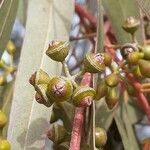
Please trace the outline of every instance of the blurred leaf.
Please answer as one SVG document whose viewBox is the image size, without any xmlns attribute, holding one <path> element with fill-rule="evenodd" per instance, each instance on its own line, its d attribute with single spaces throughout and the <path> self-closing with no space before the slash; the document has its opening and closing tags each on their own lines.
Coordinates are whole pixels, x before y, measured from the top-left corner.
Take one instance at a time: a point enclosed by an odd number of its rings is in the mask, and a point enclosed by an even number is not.
<svg viewBox="0 0 150 150">
<path fill-rule="evenodd" d="M 71 132 L 72 129 L 72 125 L 74 116 L 74 109 L 75 109 L 73 105 L 68 102 L 62 102 L 64 103 L 60 103 L 56 104 L 56 102 L 53 107 L 53 112 L 54 110 L 55 115 L 59 116 L 59 117 L 63 122 L 65 127 L 68 132 Z"/>
<path fill-rule="evenodd" d="M 137 18 L 141 18 L 139 16 L 139 11 L 138 6 L 136 2 L 136 0 L 103 0 L 103 4 L 107 14 L 111 22 L 112 27 L 118 42 L 121 44 L 125 43 L 130 41 L 130 37 L 122 28 L 122 24 L 125 19 L 130 16 L 133 16 Z M 141 30 L 138 30 L 137 35 L 137 37 L 138 41 L 142 42 L 141 35 Z"/>
<path fill-rule="evenodd" d="M 0 52 L 1 54 L 3 50 L 4 50 L 7 43 L 10 38 L 10 34 L 13 26 L 17 11 L 18 5 L 19 0 L 4 0 L 1 2 L 0 9 Z"/>
<path fill-rule="evenodd" d="M 139 6 L 142 10 L 149 20 L 150 22 L 150 1 L 148 0 L 137 0 Z"/>
<path fill-rule="evenodd" d="M 54 74 L 56 75 L 60 74 L 61 70 L 61 66 L 59 63 L 55 62 L 50 59 L 45 55 L 45 51 L 47 48 L 50 41 L 56 39 L 61 39 L 63 40 L 68 39 L 68 33 L 70 29 L 73 12 L 73 1 L 67 0 L 52 1 L 50 0 L 30 0 L 28 3 L 28 7 L 25 38 L 22 49 L 16 80 L 12 105 L 10 117 L 10 122 L 8 130 L 8 138 L 12 145 L 13 149 L 32 149 L 33 146 L 36 149 L 42 149 L 47 146 L 45 146 L 45 139 L 43 136 L 45 137 L 46 131 L 49 125 L 49 118 L 51 109 L 47 108 L 44 106 L 39 104 L 34 100 L 34 96 L 35 92 L 33 87 L 28 82 L 30 75 L 38 69 L 41 68 L 50 74 Z"/>
<path fill-rule="evenodd" d="M 108 130 L 113 120 L 114 115 L 114 111 L 112 110 L 113 111 L 108 110 L 108 109 L 104 101 L 103 100 L 99 100 L 101 101 L 96 102 L 96 125 L 97 127 L 101 127 L 107 130 Z"/>
<path fill-rule="evenodd" d="M 27 13 L 26 15 L 27 11 L 27 2 L 29 1 L 25 0 L 19 0 L 19 4 L 17 14 L 18 18 L 19 16 L 19 20 L 24 26 L 26 21 L 26 17 Z"/>
</svg>

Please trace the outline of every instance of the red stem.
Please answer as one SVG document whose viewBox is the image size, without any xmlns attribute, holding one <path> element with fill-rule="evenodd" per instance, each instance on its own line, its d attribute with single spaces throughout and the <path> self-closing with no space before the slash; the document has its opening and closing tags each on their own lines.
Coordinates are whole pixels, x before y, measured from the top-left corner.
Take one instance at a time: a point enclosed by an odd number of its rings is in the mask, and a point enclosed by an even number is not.
<svg viewBox="0 0 150 150">
<path fill-rule="evenodd" d="M 73 123 L 73 127 L 71 136 L 70 149 L 68 150 L 80 150 L 81 137 L 83 132 L 84 117 L 85 113 L 85 107 L 77 107 L 75 110 L 75 114 Z M 85 74 L 81 82 L 81 85 L 88 86 L 90 86 L 92 77 L 90 73 L 85 73 Z"/>
</svg>

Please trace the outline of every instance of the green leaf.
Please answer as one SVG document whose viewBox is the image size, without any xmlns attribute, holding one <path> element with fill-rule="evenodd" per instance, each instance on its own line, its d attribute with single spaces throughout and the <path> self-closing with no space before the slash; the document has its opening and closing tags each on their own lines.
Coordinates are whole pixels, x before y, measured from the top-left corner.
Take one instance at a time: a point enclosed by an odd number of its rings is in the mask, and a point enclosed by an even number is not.
<svg viewBox="0 0 150 150">
<path fill-rule="evenodd" d="M 10 34 L 13 26 L 17 11 L 18 5 L 19 0 L 3 0 L 0 5 L 0 21 L 1 19 L 0 24 L 0 51 L 1 55 L 3 50 L 4 50 L 7 43 L 10 38 Z"/>
<path fill-rule="evenodd" d="M 35 92 L 33 87 L 29 83 L 29 79 L 30 75 L 36 71 L 37 69 L 41 68 L 50 74 L 57 75 L 61 73 L 61 67 L 60 63 L 55 62 L 46 56 L 45 52 L 47 48 L 50 41 L 56 39 L 60 39 L 64 40 L 69 39 L 68 34 L 70 29 L 73 12 L 73 1 L 67 0 L 54 1 L 48 0 L 28 0 L 28 7 L 25 37 L 21 53 L 20 61 L 17 74 L 12 105 L 10 117 L 10 121 L 8 131 L 8 139 L 11 143 L 13 149 L 32 149 L 32 147 L 38 149 L 42 149 L 45 145 L 45 138 L 42 136 L 46 137 L 46 132 L 49 125 L 49 117 L 52 109 L 47 108 L 43 105 L 38 104 L 34 99 Z"/>
<path fill-rule="evenodd" d="M 111 22 L 112 27 L 118 42 L 121 44 L 126 43 L 124 42 L 129 42 L 131 38 L 130 38 L 129 34 L 126 33 L 122 28 L 122 24 L 125 19 L 130 16 L 133 16 L 139 19 L 140 18 L 138 6 L 136 2 L 136 0 L 103 0 L 103 4 L 107 14 Z M 138 41 L 141 42 L 142 42 L 141 36 L 141 34 L 142 36 L 140 28 L 137 33 L 136 33 Z"/>
<path fill-rule="evenodd" d="M 104 103 L 104 99 L 99 100 L 101 101 L 96 102 L 96 125 L 97 127 L 101 127 L 107 130 L 108 130 L 113 120 L 114 114 L 114 110 L 110 111 L 112 110 L 108 110 L 108 109 L 105 102 Z"/>
</svg>

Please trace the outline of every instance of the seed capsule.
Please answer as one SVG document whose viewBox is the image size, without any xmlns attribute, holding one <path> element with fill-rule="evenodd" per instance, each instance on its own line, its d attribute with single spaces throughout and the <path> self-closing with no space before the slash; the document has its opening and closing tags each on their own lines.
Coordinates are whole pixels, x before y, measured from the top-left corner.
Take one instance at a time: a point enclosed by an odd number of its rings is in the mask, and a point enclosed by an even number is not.
<svg viewBox="0 0 150 150">
<path fill-rule="evenodd" d="M 150 60 L 150 45 L 146 45 L 142 46 L 142 51 L 144 54 L 144 59 L 149 60 Z"/>
<path fill-rule="evenodd" d="M 135 32 L 138 28 L 140 24 L 139 20 L 137 20 L 133 17 L 128 17 L 124 22 L 122 26 L 123 29 L 127 32 L 131 34 L 134 34 Z"/>
<path fill-rule="evenodd" d="M 109 90 L 107 96 L 105 98 L 106 103 L 109 109 L 113 109 L 116 104 L 118 103 L 118 99 L 119 95 L 118 94 L 117 87 L 112 87 L 114 88 L 109 88 Z"/>
<path fill-rule="evenodd" d="M 93 53 L 88 53 L 86 56 L 85 61 L 84 59 L 84 63 L 85 71 L 92 73 L 94 73 L 103 72 L 105 69 L 104 59 L 104 55 L 100 53 L 95 54 Z"/>
<path fill-rule="evenodd" d="M 69 142 L 63 142 L 57 146 L 56 149 L 57 150 L 69 150 L 70 144 Z"/>
<path fill-rule="evenodd" d="M 55 76 L 57 77 L 53 77 L 50 82 L 49 82 L 47 91 L 46 93 L 48 97 L 56 102 L 61 102 L 69 100 L 71 98 L 73 91 L 73 86 L 71 81 L 65 77 L 61 76 Z"/>
<path fill-rule="evenodd" d="M 110 66 L 112 62 L 112 56 L 108 53 L 104 53 L 104 63 L 106 66 Z"/>
<path fill-rule="evenodd" d="M 8 41 L 7 46 L 6 44 L 6 48 L 7 52 L 11 55 L 15 55 L 14 54 L 16 50 L 16 48 L 13 42 L 12 41 Z"/>
<path fill-rule="evenodd" d="M 52 59 L 56 61 L 57 61 L 61 62 L 65 60 L 66 56 L 68 55 L 69 49 L 69 42 L 67 41 L 52 41 L 49 45 L 47 52 L 46 50 L 46 55 L 47 55 Z"/>
<path fill-rule="evenodd" d="M 46 94 L 47 88 L 47 84 L 38 84 L 40 85 L 36 85 L 35 88 L 35 89 L 37 92 L 35 96 L 36 101 L 39 103 L 43 104 L 48 107 L 50 107 L 54 102 L 52 99 L 48 98 Z"/>
<path fill-rule="evenodd" d="M 7 140 L 1 139 L 0 140 L 0 150 L 11 150 L 11 146 L 9 142 Z"/>
<path fill-rule="evenodd" d="M 107 135 L 106 131 L 102 128 L 96 127 L 95 130 L 95 144 L 97 148 L 103 147 L 106 143 L 107 141 Z"/>
<path fill-rule="evenodd" d="M 32 75 L 29 80 L 30 84 L 34 86 L 36 85 L 43 84 L 48 84 L 50 81 L 51 77 L 49 77 L 49 76 L 46 72 L 41 69 L 40 69 L 33 74 Z"/>
<path fill-rule="evenodd" d="M 0 111 L 0 128 L 2 128 L 6 125 L 7 121 L 7 118 L 4 112 Z"/>
<path fill-rule="evenodd" d="M 111 73 L 113 74 L 108 75 L 105 80 L 107 85 L 110 87 L 114 87 L 117 86 L 120 80 L 120 79 L 118 75 L 114 73 Z"/>
<path fill-rule="evenodd" d="M 96 92 L 96 98 L 94 99 L 99 100 L 106 95 L 107 95 L 108 89 L 107 84 L 106 86 L 105 80 L 101 80 L 98 84 Z"/>
<path fill-rule="evenodd" d="M 67 136 L 68 134 L 66 130 L 63 125 L 61 125 L 54 123 L 56 124 L 53 124 L 51 128 L 49 130 L 47 134 L 48 138 L 52 141 L 57 144 L 61 143 Z"/>
<path fill-rule="evenodd" d="M 138 65 L 134 66 L 132 66 L 131 71 L 133 73 L 134 77 L 136 77 L 138 79 L 143 79 L 143 75 L 141 73 L 140 69 Z"/>
<path fill-rule="evenodd" d="M 129 55 L 127 57 L 127 62 L 132 65 L 137 65 L 140 58 L 141 58 L 141 54 L 138 52 L 131 52 L 133 53 L 129 53 Z"/>
<path fill-rule="evenodd" d="M 74 105 L 78 107 L 89 105 L 90 105 L 96 94 L 95 90 L 93 88 L 86 86 L 80 86 L 76 88 L 74 92 L 72 97 Z"/>
<path fill-rule="evenodd" d="M 140 59 L 138 63 L 139 64 L 139 68 L 141 73 L 144 77 L 150 78 L 150 61 L 142 59 Z"/>
</svg>

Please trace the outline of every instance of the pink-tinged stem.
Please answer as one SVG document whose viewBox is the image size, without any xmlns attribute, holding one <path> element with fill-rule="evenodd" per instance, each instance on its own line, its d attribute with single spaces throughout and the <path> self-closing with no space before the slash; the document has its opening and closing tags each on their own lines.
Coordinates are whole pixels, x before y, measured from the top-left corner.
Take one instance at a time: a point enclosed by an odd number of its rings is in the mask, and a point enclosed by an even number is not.
<svg viewBox="0 0 150 150">
<path fill-rule="evenodd" d="M 70 146 L 69 150 L 80 150 L 80 147 L 81 139 L 84 127 L 83 128 L 84 121 L 85 111 L 85 107 L 77 107 L 75 110 L 75 114 L 73 123 L 73 127 L 71 137 Z M 81 82 L 81 85 L 88 86 L 90 86 L 92 77 L 90 73 L 85 73 Z"/>
</svg>

